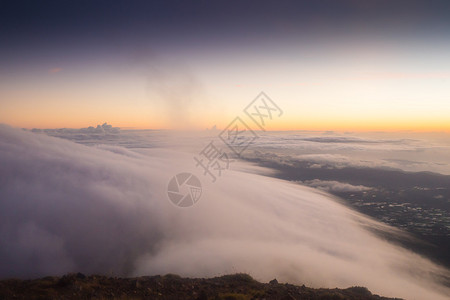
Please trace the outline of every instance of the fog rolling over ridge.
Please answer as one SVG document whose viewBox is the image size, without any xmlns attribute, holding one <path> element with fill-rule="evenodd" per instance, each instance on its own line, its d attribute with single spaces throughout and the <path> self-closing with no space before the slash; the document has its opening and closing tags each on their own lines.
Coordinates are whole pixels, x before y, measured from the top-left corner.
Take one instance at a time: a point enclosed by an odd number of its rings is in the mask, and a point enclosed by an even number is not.
<svg viewBox="0 0 450 300">
<path fill-rule="evenodd" d="M 53 137 L 12 128 L 0 125 L 0 277 L 32 277 L 62 274 L 68 272 L 105 273 L 123 276 L 174 273 L 186 276 L 213 276 L 228 273 L 245 272 L 264 282 L 276 277 L 280 281 L 310 285 L 314 287 L 345 287 L 357 285 L 365 286 L 375 293 L 409 299 L 445 299 L 450 291 L 443 283 L 449 278 L 449 272 L 419 255 L 389 243 L 371 233 L 366 227 L 401 235 L 405 233 L 368 218 L 342 205 L 327 193 L 281 180 L 242 171 L 245 167 L 228 171 L 215 183 L 210 183 L 195 166 L 191 153 L 178 151 L 160 142 L 153 149 L 149 140 L 145 148 L 133 149 L 117 146 L 126 143 L 127 137 L 119 134 L 107 145 L 92 147 Z M 188 209 L 179 209 L 168 201 L 166 191 L 168 181 L 173 175 L 185 171 L 194 172 L 202 180 L 203 192 L 200 202 Z"/>
</svg>

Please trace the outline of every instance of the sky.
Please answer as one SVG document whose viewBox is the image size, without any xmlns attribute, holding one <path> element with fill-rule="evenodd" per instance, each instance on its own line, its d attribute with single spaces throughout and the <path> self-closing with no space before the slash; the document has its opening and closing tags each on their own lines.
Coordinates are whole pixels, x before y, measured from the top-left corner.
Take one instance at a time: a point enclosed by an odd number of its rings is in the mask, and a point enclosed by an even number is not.
<svg viewBox="0 0 450 300">
<path fill-rule="evenodd" d="M 0 1 L 0 123 L 27 128 L 79 128 L 106 122 L 122 128 L 185 129 L 223 128 L 236 116 L 263 90 L 284 112 L 283 117 L 270 123 L 269 130 L 434 131 L 450 131 L 450 3 L 446 1 L 356 1 L 61 1 Z"/>
</svg>

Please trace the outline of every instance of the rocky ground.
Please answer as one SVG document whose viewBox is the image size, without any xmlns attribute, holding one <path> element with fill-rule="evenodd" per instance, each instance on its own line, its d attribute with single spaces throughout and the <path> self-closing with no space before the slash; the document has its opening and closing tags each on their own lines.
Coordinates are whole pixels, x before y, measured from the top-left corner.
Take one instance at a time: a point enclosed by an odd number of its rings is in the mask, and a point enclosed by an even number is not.
<svg viewBox="0 0 450 300">
<path fill-rule="evenodd" d="M 0 299 L 197 299 L 201 300 L 212 299 L 227 299 L 231 300 L 252 299 L 356 299 L 360 300 L 377 299 L 393 299 L 374 295 L 367 289 L 363 287 L 352 287 L 345 289 L 316 289 L 288 284 L 282 284 L 273 279 L 270 283 L 261 283 L 245 274 L 228 275 L 209 279 L 183 278 L 176 275 L 172 275 L 131 278 L 121 278 L 101 276 L 87 276 L 79 274 L 70 274 L 60 277 L 48 277 L 32 280 L 25 280 L 11 279 L 0 281 Z"/>
</svg>

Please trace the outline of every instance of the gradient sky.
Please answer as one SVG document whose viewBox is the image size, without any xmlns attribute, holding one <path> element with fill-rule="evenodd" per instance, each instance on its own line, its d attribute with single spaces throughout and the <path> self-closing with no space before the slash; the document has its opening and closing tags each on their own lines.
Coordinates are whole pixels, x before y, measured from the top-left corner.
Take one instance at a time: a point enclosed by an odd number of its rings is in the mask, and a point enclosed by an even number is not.
<svg viewBox="0 0 450 300">
<path fill-rule="evenodd" d="M 261 91 L 265 91 L 284 111 L 283 117 L 271 123 L 268 129 L 450 131 L 450 1 L 334 1 L 59 1 L 0 1 L 0 122 L 26 128 L 85 127 L 105 122 L 121 127 L 148 128 L 205 128 L 213 126 L 224 127 Z"/>
</svg>

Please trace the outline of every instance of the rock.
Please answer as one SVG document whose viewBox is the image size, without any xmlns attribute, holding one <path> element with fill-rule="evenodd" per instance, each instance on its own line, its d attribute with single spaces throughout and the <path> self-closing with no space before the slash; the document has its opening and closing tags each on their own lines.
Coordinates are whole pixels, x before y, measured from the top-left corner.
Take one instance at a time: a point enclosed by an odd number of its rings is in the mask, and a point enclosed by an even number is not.
<svg viewBox="0 0 450 300">
<path fill-rule="evenodd" d="M 138 289 L 142 287 L 142 285 L 140 281 L 141 280 L 135 280 L 134 283 L 135 288 L 137 288 Z"/>
<path fill-rule="evenodd" d="M 206 293 L 203 289 L 200 293 L 200 294 L 197 298 L 197 300 L 207 300 L 208 298 Z"/>
<path fill-rule="evenodd" d="M 58 280 L 57 285 L 61 287 L 65 287 L 72 283 L 72 279 L 69 275 L 65 275 L 63 276 Z"/>
<path fill-rule="evenodd" d="M 272 280 L 268 283 L 271 284 L 278 284 L 278 282 L 276 278 Z"/>
</svg>

